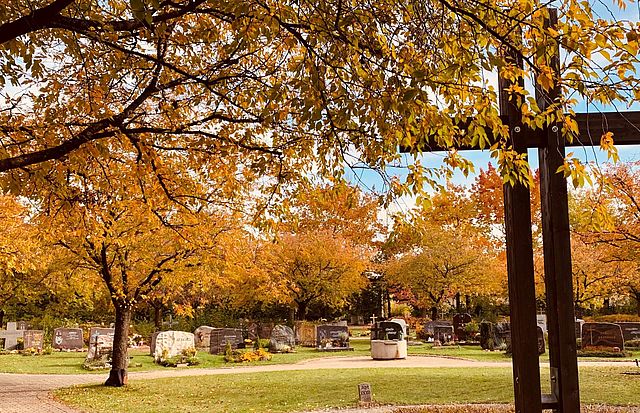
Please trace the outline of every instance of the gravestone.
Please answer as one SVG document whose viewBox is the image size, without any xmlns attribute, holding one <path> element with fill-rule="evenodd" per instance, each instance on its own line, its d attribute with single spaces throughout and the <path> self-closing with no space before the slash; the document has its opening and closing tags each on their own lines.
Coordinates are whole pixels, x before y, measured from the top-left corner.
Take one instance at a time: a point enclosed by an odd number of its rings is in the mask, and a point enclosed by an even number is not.
<svg viewBox="0 0 640 413">
<path fill-rule="evenodd" d="M 451 322 L 447 320 L 433 320 L 435 321 L 430 321 L 424 324 L 424 332 L 429 336 L 434 336 L 435 330 L 436 327 L 440 327 L 453 326 L 452 322 Z"/>
<path fill-rule="evenodd" d="M 91 343 L 91 341 L 92 337 L 100 335 L 104 335 L 109 336 L 113 341 L 113 339 L 115 335 L 115 329 L 113 328 L 93 327 L 90 329 L 89 338 L 89 343 Z"/>
<path fill-rule="evenodd" d="M 576 338 L 580 338 L 581 340 L 582 332 L 582 327 L 585 322 L 584 320 L 580 319 L 576 319 L 575 322 L 575 332 Z"/>
<path fill-rule="evenodd" d="M 97 361 L 102 361 L 105 367 L 108 367 L 113 349 L 113 344 L 114 334 L 109 334 L 109 332 L 104 330 L 114 330 L 112 329 L 105 329 L 99 328 L 94 330 L 92 327 L 90 336 L 87 356 L 84 363 L 89 363 Z M 107 334 L 99 334 L 104 331 Z"/>
<path fill-rule="evenodd" d="M 319 325 L 316 330 L 317 332 L 317 348 L 322 349 L 349 349 L 349 331 L 347 326 L 337 325 Z"/>
<path fill-rule="evenodd" d="M 359 402 L 362 403 L 370 403 L 372 402 L 372 398 L 371 385 L 368 383 L 360 383 L 362 384 L 358 384 Z"/>
<path fill-rule="evenodd" d="M 266 339 L 270 338 L 271 332 L 274 327 L 274 323 L 257 323 L 255 322 L 248 325 L 247 330 L 249 339 L 254 341 L 260 339 Z"/>
<path fill-rule="evenodd" d="M 293 350 L 295 347 L 295 335 L 293 331 L 290 327 L 282 325 L 276 325 L 273 329 L 271 333 L 270 344 L 270 350 L 273 352 L 287 352 Z"/>
<path fill-rule="evenodd" d="M 493 323 L 486 321 L 482 321 L 479 326 L 480 334 L 480 344 L 482 349 L 487 350 L 492 350 L 496 347 L 494 339 Z"/>
<path fill-rule="evenodd" d="M 244 344 L 243 332 L 241 329 L 229 328 L 214 328 L 210 334 L 210 345 L 209 350 L 210 354 L 223 354 L 228 343 L 230 344 L 232 349 L 242 348 Z"/>
<path fill-rule="evenodd" d="M 624 350 L 624 342 L 621 328 L 618 324 L 608 323 L 590 322 L 584 324 L 582 328 L 582 347 L 583 349 L 603 347 L 612 349 L 616 348 L 620 350 Z"/>
<path fill-rule="evenodd" d="M 454 343 L 454 327 L 450 325 L 449 326 L 445 325 L 440 325 L 438 326 L 434 326 L 434 334 L 433 332 L 434 341 L 438 342 L 441 344 L 450 343 Z"/>
<path fill-rule="evenodd" d="M 454 333 L 458 341 L 465 341 L 469 340 L 468 334 L 465 329 L 466 325 L 472 321 L 471 315 L 467 313 L 461 313 L 454 315 L 453 320 Z"/>
<path fill-rule="evenodd" d="M 402 324 L 395 321 L 383 321 L 376 323 L 376 327 L 372 329 L 372 340 L 402 340 L 406 338 L 406 328 Z"/>
<path fill-rule="evenodd" d="M 546 314 L 537 314 L 536 316 L 537 324 L 543 331 L 545 334 L 547 331 L 547 319 Z"/>
<path fill-rule="evenodd" d="M 17 322 L 16 323 L 16 329 L 19 330 L 28 330 L 32 327 L 25 321 L 19 321 Z"/>
<path fill-rule="evenodd" d="M 4 339 L 4 350 L 16 350 L 18 345 L 18 339 L 23 337 L 24 330 L 17 329 L 17 322 L 7 322 L 7 330 L 0 330 L 0 339 Z"/>
<path fill-rule="evenodd" d="M 509 344 L 511 340 L 511 330 L 509 322 L 502 322 L 494 325 L 494 333 L 497 347 L 501 347 Z"/>
<path fill-rule="evenodd" d="M 82 349 L 84 345 L 83 336 L 83 330 L 80 328 L 55 328 L 53 336 L 53 348 L 63 350 L 73 350 Z"/>
<path fill-rule="evenodd" d="M 640 340 L 640 322 L 620 322 L 615 324 L 617 324 L 621 327 L 624 341 L 636 340 Z"/>
<path fill-rule="evenodd" d="M 537 334 L 538 354 L 540 355 L 545 353 L 546 349 L 545 343 L 544 332 L 541 326 L 539 324 L 537 327 Z"/>
<path fill-rule="evenodd" d="M 42 350 L 43 348 L 44 335 L 44 331 L 40 330 L 26 330 L 23 335 L 24 343 L 24 349 L 32 348 L 38 350 Z"/>
<path fill-rule="evenodd" d="M 503 322 L 495 324 L 487 321 L 480 322 L 480 340 L 481 348 L 484 349 L 493 350 L 503 348 L 510 342 L 510 324 L 507 322 Z"/>
<path fill-rule="evenodd" d="M 364 325 L 364 317 L 361 315 L 351 315 L 351 324 L 354 325 Z"/>
<path fill-rule="evenodd" d="M 317 333 L 316 328 L 318 327 L 314 324 L 309 322 L 302 321 L 300 322 L 296 322 L 295 326 L 296 342 L 299 345 L 307 347 L 315 347 L 317 344 Z"/>
<path fill-rule="evenodd" d="M 180 354 L 183 350 L 195 347 L 195 338 L 193 333 L 181 331 L 163 331 L 158 334 L 155 341 L 154 360 L 157 361 L 173 357 Z"/>
<path fill-rule="evenodd" d="M 215 328 L 208 326 L 200 326 L 194 331 L 195 343 L 195 347 L 199 349 L 204 349 L 209 350 L 211 345 L 210 343 L 211 333 Z"/>
</svg>

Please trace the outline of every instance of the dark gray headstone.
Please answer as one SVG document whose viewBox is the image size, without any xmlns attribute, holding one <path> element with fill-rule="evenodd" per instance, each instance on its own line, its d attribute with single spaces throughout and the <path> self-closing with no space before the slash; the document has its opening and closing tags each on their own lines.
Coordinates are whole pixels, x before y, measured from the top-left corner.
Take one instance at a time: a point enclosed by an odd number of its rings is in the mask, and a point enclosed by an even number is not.
<svg viewBox="0 0 640 413">
<path fill-rule="evenodd" d="M 467 337 L 467 333 L 465 329 L 466 325 L 472 321 L 471 315 L 467 313 L 462 313 L 460 314 L 456 314 L 453 318 L 453 322 L 454 332 L 457 340 L 462 341 L 466 341 L 471 337 Z"/>
<path fill-rule="evenodd" d="M 372 401 L 372 396 L 371 385 L 368 383 L 360 383 L 362 384 L 358 384 L 359 400 L 362 403 L 371 403 Z"/>
<path fill-rule="evenodd" d="M 617 348 L 620 350 L 624 350 L 624 343 L 621 326 L 611 323 L 599 323 L 585 323 L 582 327 L 582 348 L 585 349 L 592 347 Z"/>
<path fill-rule="evenodd" d="M 28 330 L 31 328 L 29 324 L 25 321 L 20 321 L 16 322 L 16 329 L 19 330 Z"/>
<path fill-rule="evenodd" d="M 273 323 L 257 323 L 253 322 L 247 326 L 248 338 L 252 340 L 263 339 L 269 339 L 271 335 L 271 331 L 275 328 Z"/>
<path fill-rule="evenodd" d="M 449 326 L 442 325 L 440 326 L 434 326 L 434 341 L 439 341 L 441 344 L 454 342 L 454 326 Z"/>
<path fill-rule="evenodd" d="M 453 326 L 452 322 L 451 322 L 447 320 L 437 320 L 433 321 L 430 321 L 424 324 L 424 331 L 427 335 L 432 336 L 434 335 L 435 328 L 438 327 L 449 326 Z"/>
<path fill-rule="evenodd" d="M 80 328 L 58 328 L 54 330 L 53 339 L 53 348 L 57 349 L 68 350 L 82 349 L 84 347 L 83 330 Z"/>
<path fill-rule="evenodd" d="M 228 342 L 233 350 L 242 347 L 244 343 L 243 333 L 241 329 L 229 328 L 214 328 L 210 333 L 210 346 L 209 350 L 210 354 L 223 354 Z"/>
<path fill-rule="evenodd" d="M 294 332 L 290 327 L 282 325 L 276 325 L 273 329 L 271 333 L 270 344 L 270 350 L 274 352 L 284 352 L 292 350 L 295 348 L 295 336 Z"/>
<path fill-rule="evenodd" d="M 372 339 L 377 340 L 404 340 L 406 331 L 404 327 L 399 323 L 392 321 L 382 321 L 377 323 L 375 328 L 372 331 Z"/>
<path fill-rule="evenodd" d="M 640 322 L 620 322 L 615 324 L 617 324 L 621 327 L 624 341 L 636 340 L 640 340 Z"/>
<path fill-rule="evenodd" d="M 320 325 L 316 327 L 317 348 L 349 348 L 349 331 L 347 326 L 335 325 Z"/>
<path fill-rule="evenodd" d="M 25 330 L 23 335 L 24 343 L 24 349 L 32 348 L 38 350 L 42 350 L 43 346 L 44 336 L 44 331 L 40 330 Z"/>
</svg>

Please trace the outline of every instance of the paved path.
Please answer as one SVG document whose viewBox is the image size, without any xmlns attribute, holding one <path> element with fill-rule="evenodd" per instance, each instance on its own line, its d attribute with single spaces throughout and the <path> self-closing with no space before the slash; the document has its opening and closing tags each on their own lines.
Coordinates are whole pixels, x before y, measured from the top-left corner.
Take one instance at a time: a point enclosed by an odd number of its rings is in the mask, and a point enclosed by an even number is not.
<svg viewBox="0 0 640 413">
<path fill-rule="evenodd" d="M 440 368 L 445 367 L 476 368 L 511 367 L 511 362 L 481 362 L 452 358 L 425 356 L 410 356 L 404 360 L 373 360 L 369 357 L 333 357 L 310 359 L 294 364 L 255 366 L 244 366 L 228 368 L 171 369 L 129 373 L 129 381 L 170 377 L 236 374 L 276 371 L 287 371 L 317 369 L 329 369 L 386 368 Z M 99 384 L 106 380 L 107 374 L 42 375 L 0 373 L 0 413 L 26 413 L 33 412 L 76 413 L 77 411 L 54 401 L 49 396 L 49 391 L 59 388 L 85 384 Z M 607 362 L 579 362 L 583 366 L 594 366 L 611 364 Z M 616 366 L 636 367 L 634 362 L 615 362 Z"/>
</svg>

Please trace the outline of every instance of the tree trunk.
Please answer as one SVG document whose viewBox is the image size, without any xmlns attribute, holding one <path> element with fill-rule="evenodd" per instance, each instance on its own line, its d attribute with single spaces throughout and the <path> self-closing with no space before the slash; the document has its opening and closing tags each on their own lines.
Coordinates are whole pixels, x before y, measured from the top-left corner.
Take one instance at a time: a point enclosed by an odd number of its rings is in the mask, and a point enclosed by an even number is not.
<svg viewBox="0 0 640 413">
<path fill-rule="evenodd" d="M 5 311 L 2 309 L 0 309 L 0 328 L 4 325 L 4 321 Z"/>
<path fill-rule="evenodd" d="M 456 312 L 459 313 L 461 312 L 461 296 L 459 292 L 455 294 L 455 304 Z"/>
<path fill-rule="evenodd" d="M 153 304 L 153 309 L 154 315 L 153 313 L 154 324 L 156 331 L 158 331 L 162 330 L 162 304 L 158 305 Z"/>
<path fill-rule="evenodd" d="M 120 387 L 127 384 L 128 348 L 128 334 L 132 313 L 132 308 L 129 304 L 115 303 L 115 309 L 116 317 L 113 346 L 112 359 L 112 368 L 109 377 L 105 383 L 106 386 Z"/>
<path fill-rule="evenodd" d="M 297 314 L 298 320 L 306 320 L 307 311 L 308 307 L 308 303 L 306 302 L 296 302 L 298 308 L 297 310 Z"/>
<path fill-rule="evenodd" d="M 640 318 L 640 291 L 636 291 L 638 292 L 634 292 L 633 294 L 636 301 L 637 314 Z"/>
<path fill-rule="evenodd" d="M 433 321 L 437 320 L 438 314 L 438 310 L 436 306 L 432 306 L 434 307 L 431 307 L 431 318 Z"/>
</svg>

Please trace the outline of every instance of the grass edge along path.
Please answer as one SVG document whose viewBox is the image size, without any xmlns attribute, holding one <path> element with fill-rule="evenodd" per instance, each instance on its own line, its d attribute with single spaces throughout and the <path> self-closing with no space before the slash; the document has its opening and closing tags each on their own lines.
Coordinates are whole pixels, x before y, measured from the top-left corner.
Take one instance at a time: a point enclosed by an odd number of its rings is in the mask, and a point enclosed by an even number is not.
<svg viewBox="0 0 640 413">
<path fill-rule="evenodd" d="M 265 372 L 250 374 L 172 378 L 133 381 L 125 388 L 109 388 L 101 386 L 85 386 L 62 389 L 54 392 L 55 397 L 66 404 L 90 412 L 135 411 L 139 413 L 187 411 L 192 413 L 207 412 L 296 412 L 320 409 L 352 407 L 357 403 L 357 383 L 371 383 L 375 402 L 386 405 L 405 405 L 471 403 L 511 403 L 513 398 L 511 369 L 503 367 L 487 367 L 474 369 L 446 368 L 431 369 L 411 368 L 398 369 L 386 368 L 348 370 L 344 369 Z M 582 403 L 627 406 L 640 405 L 640 375 L 624 375 L 629 368 L 613 366 L 600 367 L 584 367 L 580 369 Z M 542 368 L 542 377 L 548 377 L 548 369 Z"/>
</svg>

